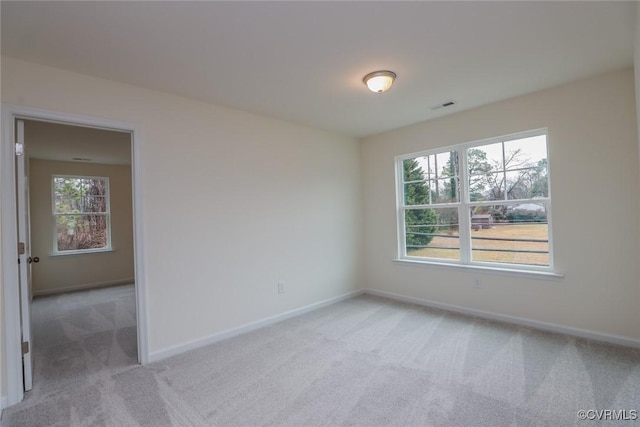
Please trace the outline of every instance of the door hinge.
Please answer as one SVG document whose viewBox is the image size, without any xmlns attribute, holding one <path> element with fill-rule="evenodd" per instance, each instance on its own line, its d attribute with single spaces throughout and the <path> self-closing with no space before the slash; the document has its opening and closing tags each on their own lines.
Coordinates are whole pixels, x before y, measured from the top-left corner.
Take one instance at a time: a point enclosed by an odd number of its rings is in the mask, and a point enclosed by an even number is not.
<svg viewBox="0 0 640 427">
<path fill-rule="evenodd" d="M 25 254 L 26 250 L 25 247 L 25 243 L 23 242 L 19 242 L 18 245 L 18 254 L 20 255 Z"/>
<path fill-rule="evenodd" d="M 27 341 L 23 342 L 22 343 L 22 354 L 24 355 L 28 353 L 29 353 L 29 342 Z"/>
</svg>

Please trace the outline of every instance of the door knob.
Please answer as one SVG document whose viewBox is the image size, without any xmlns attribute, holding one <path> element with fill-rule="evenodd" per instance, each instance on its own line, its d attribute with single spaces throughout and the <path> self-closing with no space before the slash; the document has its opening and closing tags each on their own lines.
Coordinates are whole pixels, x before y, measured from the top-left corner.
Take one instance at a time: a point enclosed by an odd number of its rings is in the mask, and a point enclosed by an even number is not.
<svg viewBox="0 0 640 427">
<path fill-rule="evenodd" d="M 40 261 L 39 257 L 34 257 L 33 260 L 34 263 L 38 263 Z"/>
</svg>

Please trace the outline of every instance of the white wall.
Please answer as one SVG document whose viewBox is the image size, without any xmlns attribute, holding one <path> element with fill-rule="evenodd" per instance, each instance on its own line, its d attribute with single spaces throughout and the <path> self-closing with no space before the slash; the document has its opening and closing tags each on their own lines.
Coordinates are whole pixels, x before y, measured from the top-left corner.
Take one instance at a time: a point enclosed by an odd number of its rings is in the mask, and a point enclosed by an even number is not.
<svg viewBox="0 0 640 427">
<path fill-rule="evenodd" d="M 633 69 L 626 69 L 452 115 L 364 139 L 361 146 L 364 183 L 365 253 L 365 286 L 388 292 L 569 327 L 640 340 L 640 282 L 638 277 L 640 176 L 634 93 Z M 543 280 L 422 266 L 412 266 L 392 261 L 397 255 L 394 166 L 394 156 L 547 126 L 549 133 L 554 250 L 557 270 L 566 276 L 560 280 Z M 482 289 L 472 289 L 472 279 L 481 278 Z"/>
<path fill-rule="evenodd" d="M 359 258 L 361 222 L 359 144 L 353 139 L 280 121 L 131 86 L 6 58 L 2 59 L 2 103 L 105 118 L 138 124 L 141 128 L 142 194 L 147 297 L 150 353 L 154 353 L 170 347 L 209 336 L 220 331 L 353 291 L 359 285 Z M 281 295 L 276 292 L 279 279 L 286 282 L 287 292 Z"/>
</svg>

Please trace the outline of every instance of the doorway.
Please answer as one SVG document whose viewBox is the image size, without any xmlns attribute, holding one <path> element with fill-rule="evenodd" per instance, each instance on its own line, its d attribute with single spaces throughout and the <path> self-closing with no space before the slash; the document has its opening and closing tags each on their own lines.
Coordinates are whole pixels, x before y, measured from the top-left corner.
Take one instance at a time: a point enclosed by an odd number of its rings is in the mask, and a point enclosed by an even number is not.
<svg viewBox="0 0 640 427">
<path fill-rule="evenodd" d="M 131 133 L 33 120 L 22 120 L 24 129 L 25 159 L 28 164 L 28 195 L 30 242 L 25 242 L 30 251 L 31 343 L 34 394 L 44 390 L 54 390 L 70 382 L 137 364 L 132 195 L 131 166 Z M 28 385 L 25 367 L 25 390 Z"/>
<path fill-rule="evenodd" d="M 96 360 L 103 360 L 106 366 L 132 362 L 147 363 L 147 348 L 142 263 L 139 174 L 138 133 L 135 126 L 92 118 L 25 109 L 5 108 L 3 112 L 2 213 L 3 286 L 4 296 L 3 304 L 6 351 L 7 406 L 17 403 L 23 398 L 26 373 L 23 369 L 21 329 L 25 322 L 20 309 L 21 295 L 16 290 L 19 274 L 10 254 L 17 246 L 17 229 L 14 163 L 15 122 L 19 119 L 25 121 L 27 154 L 30 158 L 31 187 L 38 181 L 36 194 L 31 197 L 31 213 L 40 212 L 42 217 L 32 219 L 32 258 L 41 260 L 33 265 L 34 285 L 27 298 L 36 297 L 36 307 L 47 308 L 42 302 L 60 298 L 63 292 L 69 297 L 63 305 L 83 302 L 91 305 L 64 315 L 53 323 L 48 321 L 44 312 L 34 313 L 38 321 L 47 325 L 57 324 L 56 331 L 67 337 L 75 337 L 95 333 L 91 340 Z M 82 216 L 83 227 L 71 226 L 73 214 L 56 219 L 54 198 L 62 196 L 56 193 L 56 176 L 60 181 L 60 189 L 66 184 L 79 188 L 94 183 L 93 190 L 105 182 L 111 198 L 128 199 L 129 232 L 122 232 L 122 215 L 114 212 L 98 212 L 94 217 L 110 215 L 98 231 L 110 234 L 94 239 L 82 236 L 92 218 Z M 78 150 L 71 147 L 73 132 L 86 135 L 77 139 L 88 141 L 87 134 L 119 137 L 127 143 L 120 144 L 120 156 L 105 149 L 106 142 L 98 137 L 97 149 Z M 38 146 L 38 137 L 49 134 L 49 141 L 57 139 L 65 142 L 58 146 Z M 42 338 L 56 335 L 41 331 L 41 343 L 47 343 Z M 89 320 L 77 317 L 80 312 L 90 313 Z M 111 263 L 99 260 L 100 256 L 111 257 Z M 110 322 L 119 330 L 108 331 L 107 326 Z M 115 254 L 129 261 L 117 263 Z M 37 331 L 31 347 L 38 346 Z M 32 153 L 29 146 L 31 138 L 35 143 Z M 33 381 L 38 385 L 38 367 Z M 113 334 L 113 342 L 108 341 L 108 334 Z M 108 202 L 110 209 L 114 204 L 114 199 Z M 112 190 L 119 188 L 117 197 Z M 112 175 L 111 169 L 121 171 Z M 102 198 L 99 193 L 93 200 Z"/>
</svg>

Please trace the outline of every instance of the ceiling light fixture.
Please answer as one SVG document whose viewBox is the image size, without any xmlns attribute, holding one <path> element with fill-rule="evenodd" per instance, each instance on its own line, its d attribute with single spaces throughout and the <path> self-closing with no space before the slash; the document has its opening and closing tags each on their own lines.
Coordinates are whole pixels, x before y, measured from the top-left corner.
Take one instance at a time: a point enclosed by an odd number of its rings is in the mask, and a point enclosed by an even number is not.
<svg viewBox="0 0 640 427">
<path fill-rule="evenodd" d="M 367 74 L 363 79 L 363 81 L 372 92 L 381 93 L 387 91 L 392 85 L 396 76 L 395 72 L 387 71 L 377 71 Z"/>
</svg>

